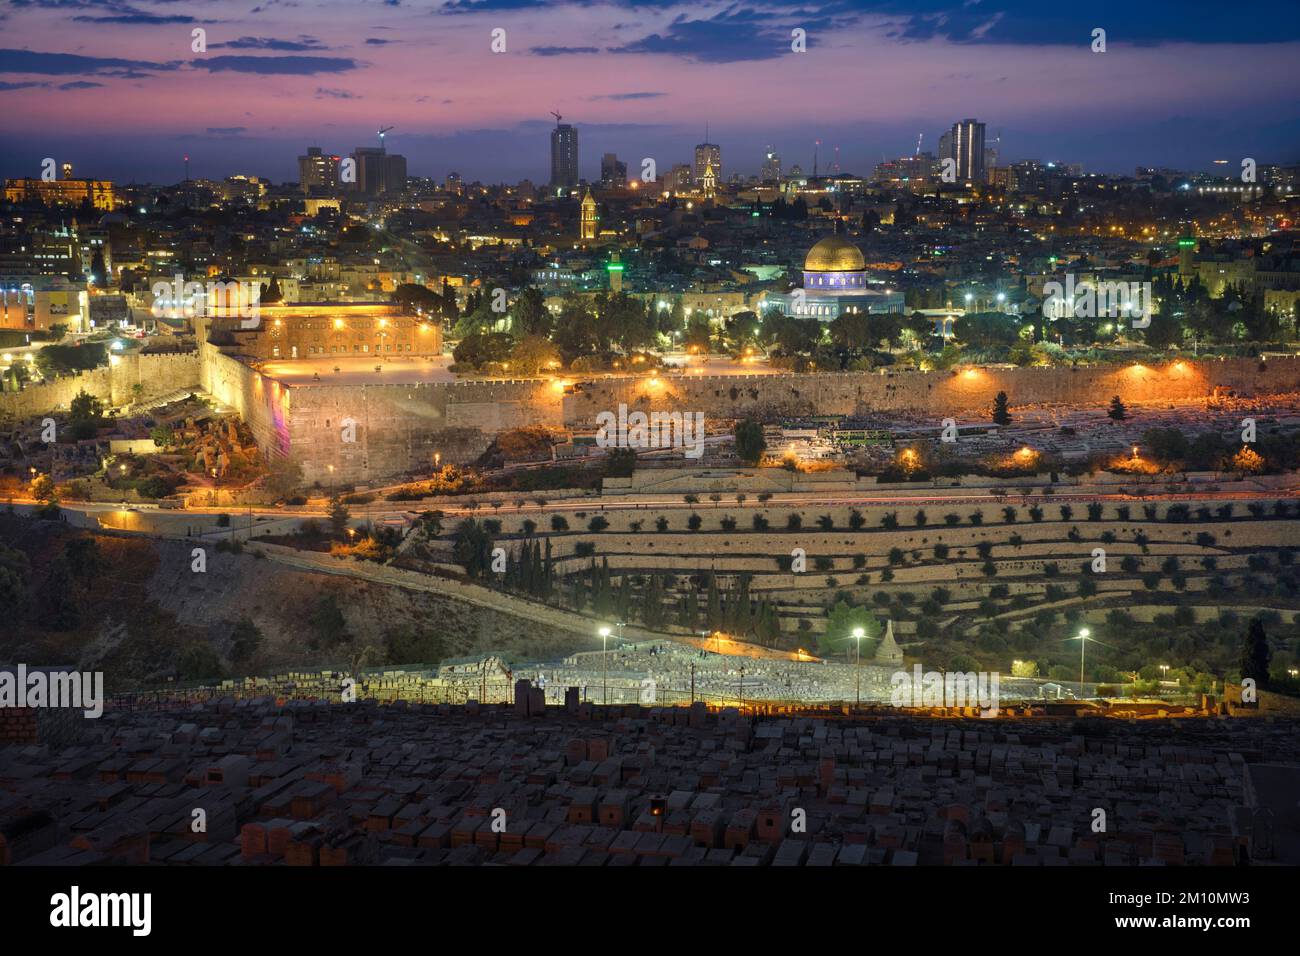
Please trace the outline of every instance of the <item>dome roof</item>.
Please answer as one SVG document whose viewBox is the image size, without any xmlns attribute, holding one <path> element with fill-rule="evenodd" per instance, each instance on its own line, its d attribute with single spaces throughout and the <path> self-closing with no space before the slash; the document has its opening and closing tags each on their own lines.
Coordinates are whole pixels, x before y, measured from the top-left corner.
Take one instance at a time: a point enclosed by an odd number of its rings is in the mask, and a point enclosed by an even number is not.
<svg viewBox="0 0 1300 956">
<path fill-rule="evenodd" d="M 809 251 L 804 262 L 804 270 L 814 272 L 849 272 L 865 270 L 865 260 L 859 249 L 851 243 L 838 236 L 832 236 L 820 240 Z"/>
</svg>

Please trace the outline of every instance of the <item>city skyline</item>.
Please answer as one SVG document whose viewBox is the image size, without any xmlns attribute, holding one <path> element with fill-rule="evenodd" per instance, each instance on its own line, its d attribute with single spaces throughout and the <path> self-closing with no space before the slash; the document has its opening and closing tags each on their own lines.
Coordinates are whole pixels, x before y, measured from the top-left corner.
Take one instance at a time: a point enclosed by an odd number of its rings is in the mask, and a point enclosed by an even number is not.
<svg viewBox="0 0 1300 956">
<path fill-rule="evenodd" d="M 913 15 L 896 2 L 824 5 L 793 14 L 763 7 L 598 4 L 450 3 L 435 11 L 390 4 L 240 7 L 233 4 L 144 3 L 133 6 L 38 0 L 3 7 L 7 49 L 0 61 L 0 100 L 11 123 L 26 133 L 0 147 L 4 175 L 31 175 L 45 156 L 72 162 L 80 174 L 124 181 L 179 182 L 186 154 L 195 178 L 219 178 L 236 173 L 293 181 L 297 157 L 308 144 L 341 154 L 377 143 L 375 130 L 389 125 L 388 149 L 408 157 L 411 175 L 443 178 L 451 170 L 484 182 L 548 181 L 551 109 L 579 130 L 581 178 L 597 182 L 601 154 L 614 151 L 635 170 L 649 156 L 663 169 L 689 160 L 706 127 L 727 156 L 726 172 L 757 173 L 767 146 L 809 172 L 816 140 L 827 158 L 838 145 L 840 169 L 866 175 L 878 161 L 912 153 L 918 132 L 932 151 L 940 134 L 963 117 L 978 116 L 1006 159 L 1079 162 L 1089 171 L 1124 173 L 1141 164 L 1209 171 L 1215 159 L 1291 162 L 1300 154 L 1300 113 L 1288 82 L 1300 44 L 1300 15 L 1284 4 L 1271 4 L 1252 27 L 1211 12 L 1190 18 L 1161 3 L 1142 13 L 1117 8 L 1029 17 L 1015 4 L 928 3 Z M 1095 24 L 1109 31 L 1106 53 L 1089 49 Z M 790 30 L 807 30 L 807 53 L 791 53 Z M 191 53 L 191 32 L 206 29 L 207 52 Z M 491 51 L 495 29 L 504 29 L 505 53 Z M 1249 128 L 1260 112 L 1271 121 Z"/>
</svg>

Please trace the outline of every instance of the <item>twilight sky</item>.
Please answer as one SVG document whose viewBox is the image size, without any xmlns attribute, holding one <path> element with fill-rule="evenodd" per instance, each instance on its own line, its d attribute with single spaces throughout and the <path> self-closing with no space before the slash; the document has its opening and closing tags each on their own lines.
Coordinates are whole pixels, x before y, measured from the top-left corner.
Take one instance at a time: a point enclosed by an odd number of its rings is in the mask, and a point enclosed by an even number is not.
<svg viewBox="0 0 1300 956">
<path fill-rule="evenodd" d="M 195 177 L 219 178 L 236 172 L 296 180 L 296 156 L 311 144 L 339 154 L 376 142 L 376 128 L 393 124 L 387 146 L 407 156 L 410 174 L 497 182 L 548 178 L 550 110 L 579 128 L 582 174 L 597 179 L 601 152 L 614 151 L 635 171 L 644 157 L 654 157 L 661 171 L 687 158 L 709 122 L 710 139 L 722 146 L 724 174 L 757 172 L 766 144 L 810 172 L 815 139 L 825 168 L 838 144 L 841 170 L 868 174 L 875 161 L 912 152 L 919 132 L 930 150 L 950 123 L 971 115 L 987 123 L 990 140 L 1000 132 L 1003 157 L 1082 162 L 1087 170 L 1129 172 L 1138 164 L 1209 170 L 1214 159 L 1300 162 L 1300 3 L 1266 0 L 1244 6 L 1206 0 L 1096 0 L 1087 4 L 1036 0 L 861 0 L 640 2 L 621 0 L 0 0 L 0 176 L 38 175 L 42 157 L 73 162 L 77 175 L 170 183 L 181 179 L 186 152 Z M 791 29 L 807 31 L 807 53 L 791 52 Z M 190 51 L 195 27 L 206 29 L 207 53 Z M 1092 30 L 1106 29 L 1107 52 L 1091 52 Z M 489 48 L 496 28 L 505 29 L 506 53 Z"/>
</svg>

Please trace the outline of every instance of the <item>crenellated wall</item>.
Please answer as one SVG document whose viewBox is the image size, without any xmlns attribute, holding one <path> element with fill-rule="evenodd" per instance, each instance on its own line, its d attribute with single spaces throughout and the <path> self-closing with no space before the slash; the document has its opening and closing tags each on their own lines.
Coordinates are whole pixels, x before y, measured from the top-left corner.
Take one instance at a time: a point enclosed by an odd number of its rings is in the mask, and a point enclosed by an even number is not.
<svg viewBox="0 0 1300 956">
<path fill-rule="evenodd" d="M 302 465 L 306 482 L 370 483 L 430 470 L 436 455 L 449 464 L 477 459 L 500 431 L 534 424 L 594 429 L 596 415 L 625 403 L 631 409 L 705 413 L 706 421 L 753 417 L 763 420 L 812 415 L 852 415 L 884 410 L 964 419 L 987 418 L 996 392 L 1005 391 L 1012 407 L 1036 404 L 1104 405 L 1116 394 L 1127 404 L 1196 400 L 1221 388 L 1246 397 L 1300 391 L 1300 358 L 1185 360 L 1161 364 L 1067 368 L 986 368 L 940 372 L 828 373 L 739 376 L 662 376 L 655 378 L 580 380 L 568 394 L 551 380 L 471 381 L 443 384 L 286 385 L 205 344 L 199 355 L 124 356 L 118 365 L 0 397 L 0 415 L 35 415 L 66 404 L 82 388 L 109 401 L 128 402 L 134 382 L 143 384 L 146 398 L 196 384 L 240 413 L 269 455 L 291 455 Z"/>
<path fill-rule="evenodd" d="M 261 444 L 280 454 L 291 452 L 303 466 L 306 481 L 357 483 L 387 480 L 430 469 L 437 453 L 443 462 L 465 463 L 479 457 L 499 431 L 534 424 L 591 428 L 599 411 L 615 411 L 621 401 L 633 409 L 705 413 L 706 420 L 752 416 L 762 419 L 819 414 L 861 414 L 877 410 L 933 414 L 936 419 L 986 417 L 997 391 L 1007 391 L 1012 406 L 1049 403 L 1105 405 L 1114 394 L 1128 403 L 1201 399 L 1220 387 L 1241 395 L 1275 394 L 1300 389 L 1300 359 L 1238 359 L 1077 368 L 973 369 L 954 372 L 833 373 L 584 380 L 566 396 L 554 382 L 544 380 L 366 385 L 304 385 L 285 388 L 213 350 L 212 371 L 204 373 L 210 391 L 245 414 Z"/>
<path fill-rule="evenodd" d="M 997 392 L 1006 391 L 1012 407 L 1039 404 L 1105 404 L 1116 394 L 1127 404 L 1160 401 L 1184 401 L 1207 397 L 1217 386 L 1241 395 L 1273 394 L 1300 390 L 1300 357 L 1267 360 L 1241 358 L 1200 362 L 1178 361 L 1159 365 L 1095 366 L 1072 368 L 981 368 L 939 372 L 829 373 L 740 376 L 662 377 L 655 379 L 601 379 L 582 383 L 580 389 L 564 398 L 564 417 L 567 425 L 594 427 L 597 413 L 616 410 L 621 402 L 630 409 L 702 412 L 709 418 L 753 417 L 768 420 L 780 417 L 818 415 L 859 415 L 879 410 L 932 414 L 937 417 L 987 416 Z"/>
<path fill-rule="evenodd" d="M 137 400 L 147 401 L 184 388 L 197 387 L 200 383 L 200 364 L 198 352 L 150 354 L 131 353 L 115 356 L 113 364 L 25 388 L 20 391 L 0 393 L 0 420 L 9 420 L 41 415 L 68 407 L 72 399 L 83 390 L 112 406 L 121 406 Z M 141 390 L 137 396 L 133 387 L 139 383 Z"/>
</svg>

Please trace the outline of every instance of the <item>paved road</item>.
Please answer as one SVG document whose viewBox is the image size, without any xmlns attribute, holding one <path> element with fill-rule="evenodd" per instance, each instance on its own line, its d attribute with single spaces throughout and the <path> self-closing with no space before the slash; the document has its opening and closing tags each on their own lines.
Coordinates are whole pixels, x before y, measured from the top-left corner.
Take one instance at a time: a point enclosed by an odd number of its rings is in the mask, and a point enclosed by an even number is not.
<svg viewBox="0 0 1300 956">
<path fill-rule="evenodd" d="M 1016 506 L 1110 502 L 1184 501 L 1231 502 L 1300 497 L 1299 489 L 1281 489 L 1265 492 L 1230 491 L 1208 492 L 1189 487 L 1185 493 L 1140 496 L 1105 493 L 1010 494 L 995 497 L 977 489 L 896 496 L 841 494 L 811 495 L 776 495 L 762 503 L 752 494 L 741 504 L 728 494 L 715 504 L 703 495 L 693 509 L 706 513 L 712 510 L 793 506 L 803 507 L 942 506 Z M 174 530 L 176 525 L 214 525 L 218 515 L 230 515 L 234 535 L 246 537 L 251 513 L 254 527 L 261 533 L 284 533 L 301 521 L 327 519 L 324 502 L 310 508 L 280 509 L 269 507 L 236 507 L 178 510 L 144 504 L 123 506 L 119 503 L 68 502 L 61 506 L 66 510 L 105 518 L 105 524 L 123 530 L 139 530 L 145 533 L 181 533 Z M 532 514 L 635 511 L 690 507 L 680 496 L 637 499 L 590 497 L 550 500 L 542 507 L 530 499 L 521 507 L 510 503 L 497 508 L 482 505 L 475 509 L 438 504 L 376 502 L 373 506 L 350 505 L 353 526 L 406 520 L 426 510 L 439 510 L 445 515 L 491 517 L 504 514 Z M 209 527 L 204 534 L 232 534 L 232 528 Z M 14 499 L 25 509 L 35 503 L 28 499 Z"/>
</svg>

